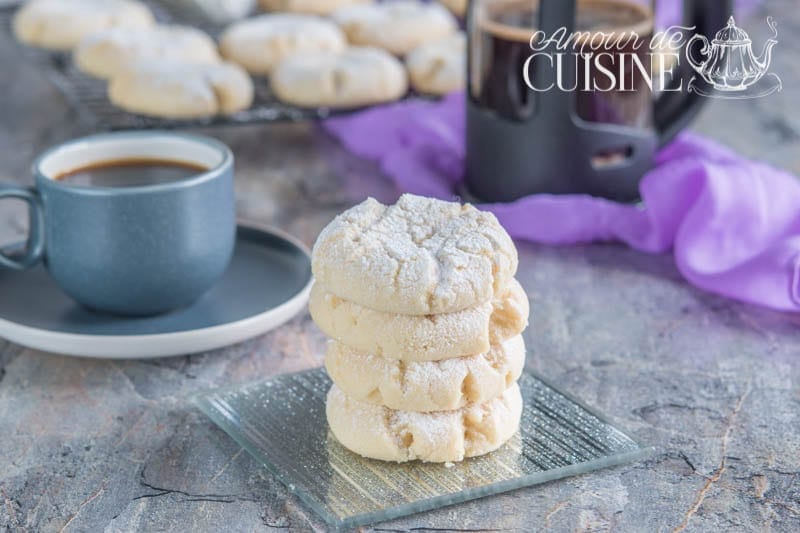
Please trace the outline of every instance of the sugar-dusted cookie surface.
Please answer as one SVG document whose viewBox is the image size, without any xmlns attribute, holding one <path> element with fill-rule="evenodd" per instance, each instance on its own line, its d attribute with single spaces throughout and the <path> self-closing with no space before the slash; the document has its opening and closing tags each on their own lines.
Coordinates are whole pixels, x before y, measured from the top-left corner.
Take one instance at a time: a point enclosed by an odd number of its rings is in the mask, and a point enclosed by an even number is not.
<svg viewBox="0 0 800 533">
<path fill-rule="evenodd" d="M 216 43 L 204 32 L 188 26 L 166 25 L 147 28 L 116 27 L 91 34 L 82 40 L 75 50 L 73 57 L 79 69 L 96 77 L 109 78 L 126 68 L 133 62 L 146 60 L 163 61 L 163 60 L 190 63 L 217 63 L 221 61 L 217 51 Z"/>
<path fill-rule="evenodd" d="M 248 74 L 237 65 L 231 63 L 199 64 L 148 61 L 136 63 L 113 77 L 108 86 L 108 95 L 112 103 L 130 112 L 160 117 L 182 119 L 206 117 L 221 114 L 230 114 L 250 107 L 253 97 L 253 84 Z"/>
<path fill-rule="evenodd" d="M 257 16 L 232 24 L 220 35 L 220 50 L 224 57 L 240 65 L 252 74 L 267 75 L 284 59 L 295 54 L 302 53 L 317 54 L 342 51 L 346 46 L 346 40 L 340 29 L 330 21 L 316 16 L 291 13 L 276 13 Z"/>
<path fill-rule="evenodd" d="M 458 409 L 470 403 L 482 403 L 499 396 L 519 378 L 525 363 L 525 346 L 522 336 L 518 335 L 502 343 L 494 345 L 485 353 L 472 356 L 427 362 L 410 362 L 388 359 L 362 353 L 336 341 L 329 341 L 325 357 L 325 366 L 333 382 L 349 396 L 355 399 L 404 411 L 428 412 Z"/>
<path fill-rule="evenodd" d="M 518 258 L 514 243 L 492 213 L 477 210 L 474 206 L 405 194 L 393 206 L 386 206 L 371 198 L 337 216 L 319 235 L 312 252 L 312 269 L 316 280 L 330 292 L 341 298 L 375 310 L 391 313 L 422 315 L 455 312 L 489 302 L 504 291 L 516 273 Z"/>
<path fill-rule="evenodd" d="M 18 40 L 30 45 L 55 50 L 71 50 L 85 37 L 94 32 L 113 27 L 143 28 L 155 25 L 155 20 L 150 10 L 143 4 L 134 0 L 31 0 L 23 5 L 16 13 L 13 22 L 13 30 Z"/>
<path fill-rule="evenodd" d="M 273 12 L 287 12 L 311 14 L 324 15 L 329 15 L 340 8 L 352 5 L 372 3 L 372 0 L 259 0 L 259 6 L 266 11 Z"/>
<path fill-rule="evenodd" d="M 318 107 L 349 108 L 393 101 L 405 95 L 408 87 L 406 73 L 401 62 L 390 54 L 380 49 L 367 47 L 351 47 L 339 53 L 307 53 L 290 56 L 278 65 L 270 79 L 271 86 L 277 98 L 284 102 L 304 107 Z"/>
<path fill-rule="evenodd" d="M 411 51 L 406 57 L 406 64 L 409 74 L 411 85 L 417 92 L 434 95 L 444 95 L 464 88 L 466 76 L 466 36 L 462 31 L 439 40 L 423 44 Z"/>
<path fill-rule="evenodd" d="M 518 385 L 514 384 L 499 397 L 481 404 L 473 404 L 457 410 L 422 413 L 396 410 L 350 398 L 335 384 L 328 393 L 326 411 L 330 428 L 337 440 L 348 449 L 362 456 L 382 460 L 402 462 L 413 460 L 433 462 L 453 462 L 491 452 L 510 439 L 518 429 L 522 408 L 522 399 Z"/>
<path fill-rule="evenodd" d="M 523 289 L 516 280 L 512 280 L 504 290 L 491 301 L 456 312 L 432 315 L 410 315 L 380 312 L 343 299 L 329 292 L 318 282 L 312 288 L 309 303 L 309 310 L 314 321 L 325 334 L 359 351 L 388 359 L 410 361 L 435 361 L 484 353 L 489 350 L 491 344 L 497 344 L 521 333 L 527 325 L 529 313 L 529 301 Z"/>
<path fill-rule="evenodd" d="M 335 11 L 332 17 L 345 33 L 349 42 L 354 45 L 380 47 L 396 55 L 404 55 L 421 44 L 435 40 L 456 32 L 457 24 L 452 14 L 440 5 L 435 3 L 426 3 L 413 0 L 390 0 L 382 3 L 350 6 Z"/>
</svg>

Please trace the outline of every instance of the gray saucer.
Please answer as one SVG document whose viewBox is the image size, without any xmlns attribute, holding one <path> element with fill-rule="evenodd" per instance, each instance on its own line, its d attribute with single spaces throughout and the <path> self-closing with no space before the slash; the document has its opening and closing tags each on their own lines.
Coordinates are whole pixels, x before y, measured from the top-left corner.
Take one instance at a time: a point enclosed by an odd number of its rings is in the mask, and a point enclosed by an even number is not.
<svg viewBox="0 0 800 533">
<path fill-rule="evenodd" d="M 236 343 L 263 333 L 282 324 L 305 308 L 311 284 L 310 258 L 307 249 L 293 238 L 276 231 L 240 225 L 233 259 L 223 279 L 191 307 L 154 317 L 140 318 L 121 317 L 93 312 L 75 303 L 58 288 L 42 264 L 22 273 L 0 269 L 0 336 L 27 347 L 68 355 L 91 357 L 124 358 L 160 357 L 205 351 Z"/>
</svg>

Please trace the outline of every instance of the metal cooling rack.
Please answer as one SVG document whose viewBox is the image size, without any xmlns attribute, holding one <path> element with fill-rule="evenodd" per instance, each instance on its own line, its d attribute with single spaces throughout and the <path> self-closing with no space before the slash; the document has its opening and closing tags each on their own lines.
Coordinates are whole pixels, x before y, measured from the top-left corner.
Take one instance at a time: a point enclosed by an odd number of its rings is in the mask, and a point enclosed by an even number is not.
<svg viewBox="0 0 800 533">
<path fill-rule="evenodd" d="M 229 115 L 187 120 L 163 119 L 129 113 L 113 106 L 106 96 L 106 82 L 84 74 L 75 67 L 68 53 L 51 52 L 20 45 L 23 56 L 42 67 L 47 73 L 49 78 L 83 119 L 100 129 L 114 130 L 129 129 L 170 129 L 275 122 L 286 122 L 323 119 L 332 116 L 350 113 L 356 110 L 335 110 L 327 108 L 301 108 L 281 103 L 273 95 L 266 80 L 262 77 L 254 77 L 254 101 L 249 109 Z M 159 22 L 184 24 L 197 27 L 216 38 L 223 28 L 214 24 L 181 2 L 173 0 L 145 0 Z M 12 21 L 16 6 L 0 6 L 0 30 L 5 31 L 13 41 Z"/>
</svg>

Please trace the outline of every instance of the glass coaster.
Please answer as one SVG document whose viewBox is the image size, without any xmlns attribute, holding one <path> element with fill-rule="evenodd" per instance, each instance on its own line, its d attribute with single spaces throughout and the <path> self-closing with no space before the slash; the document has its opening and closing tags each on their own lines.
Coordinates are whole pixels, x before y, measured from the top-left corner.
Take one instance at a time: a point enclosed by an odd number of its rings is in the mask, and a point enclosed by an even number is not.
<svg viewBox="0 0 800 533">
<path fill-rule="evenodd" d="M 451 465 L 415 462 L 400 464 L 362 458 L 341 446 L 329 432 L 325 414 L 325 398 L 331 382 L 323 368 L 274 377 L 266 381 L 200 395 L 194 400 L 200 409 L 284 483 L 287 487 L 333 527 L 351 527 L 390 519 L 640 459 L 650 454 L 653 448 L 645 448 L 584 405 L 548 384 L 539 376 L 526 372 L 519 381 L 524 401 L 520 431 L 505 445 L 493 453 Z"/>
</svg>

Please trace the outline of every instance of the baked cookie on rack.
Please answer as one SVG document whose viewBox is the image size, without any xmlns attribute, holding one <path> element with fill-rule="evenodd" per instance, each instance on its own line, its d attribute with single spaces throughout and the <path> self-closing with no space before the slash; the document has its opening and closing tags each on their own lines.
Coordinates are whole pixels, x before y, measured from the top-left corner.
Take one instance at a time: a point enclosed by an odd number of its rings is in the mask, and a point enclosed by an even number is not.
<svg viewBox="0 0 800 533">
<path fill-rule="evenodd" d="M 115 105 L 129 112 L 158 117 L 176 119 L 189 119 L 231 114 L 249 107 L 252 103 L 254 90 L 251 78 L 241 67 L 232 63 L 201 64 L 178 63 L 167 61 L 135 62 L 111 78 L 108 88 L 109 99 Z"/>
<path fill-rule="evenodd" d="M 82 39 L 92 33 L 113 27 L 146 28 L 155 25 L 155 20 L 149 8 L 140 2 L 133 0 L 32 0 L 22 5 L 13 18 L 13 30 L 17 39 L 29 45 L 54 50 L 70 50 L 79 44 Z"/>
<path fill-rule="evenodd" d="M 335 11 L 332 15 L 333 20 L 340 26 L 345 33 L 349 42 L 354 45 L 379 47 L 399 56 L 404 55 L 421 44 L 440 39 L 457 31 L 457 24 L 452 14 L 440 5 L 435 3 L 425 3 L 412 0 L 391 0 L 381 3 L 350 6 Z"/>
<path fill-rule="evenodd" d="M 264 10 L 270 12 L 289 12 L 322 15 L 329 15 L 340 8 L 352 5 L 371 3 L 374 0 L 259 0 L 259 6 Z"/>
<path fill-rule="evenodd" d="M 142 28 L 115 27 L 91 34 L 83 39 L 74 51 L 74 61 L 80 70 L 98 78 L 110 78 L 134 62 L 143 60 L 170 61 L 189 63 L 219 63 L 221 59 L 217 51 L 216 43 L 205 33 L 192 27 L 175 25 L 166 25 Z"/>
<path fill-rule="evenodd" d="M 234 23 L 225 30 L 220 37 L 220 51 L 225 58 L 240 65 L 254 75 L 268 75 L 285 58 L 298 54 L 325 54 L 342 52 L 346 47 L 346 40 L 340 29 L 330 21 L 317 16 L 289 13 L 275 13 L 262 15 Z"/>
<path fill-rule="evenodd" d="M 284 102 L 303 107 L 351 108 L 397 100 L 406 94 L 408 86 L 406 73 L 401 62 L 390 54 L 377 48 L 363 47 L 352 47 L 338 53 L 307 53 L 294 55 L 281 62 L 273 72 L 269 82 L 277 98 Z"/>
<path fill-rule="evenodd" d="M 471 404 L 460 409 L 425 413 L 395 410 L 387 407 L 358 400 L 348 396 L 335 384 L 327 395 L 326 414 L 332 432 L 339 442 L 352 451 L 369 458 L 400 462 L 419 460 L 430 462 L 454 462 L 493 451 L 509 440 L 518 429 L 522 411 L 522 398 L 518 384 L 513 384 L 499 396 L 482 404 Z"/>
<path fill-rule="evenodd" d="M 439 40 L 423 44 L 411 51 L 406 57 L 406 63 L 412 88 L 419 93 L 434 95 L 444 95 L 464 88 L 466 76 L 466 36 L 462 31 Z"/>
</svg>

